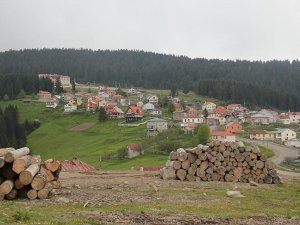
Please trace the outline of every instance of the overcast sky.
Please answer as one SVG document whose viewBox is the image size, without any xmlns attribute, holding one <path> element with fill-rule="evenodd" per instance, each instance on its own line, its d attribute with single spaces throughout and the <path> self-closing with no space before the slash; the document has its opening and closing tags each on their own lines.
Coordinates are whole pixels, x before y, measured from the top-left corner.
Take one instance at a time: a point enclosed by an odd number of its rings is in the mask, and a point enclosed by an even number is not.
<svg viewBox="0 0 300 225">
<path fill-rule="evenodd" d="M 279 59 L 300 59 L 300 0 L 175 0 L 39 0 L 0 0 L 0 51 L 12 49 L 37 48 L 80 48 L 103 49 L 134 49 L 179 55 L 185 55 L 193 58 L 200 57 L 211 58 L 260 60 Z"/>
</svg>

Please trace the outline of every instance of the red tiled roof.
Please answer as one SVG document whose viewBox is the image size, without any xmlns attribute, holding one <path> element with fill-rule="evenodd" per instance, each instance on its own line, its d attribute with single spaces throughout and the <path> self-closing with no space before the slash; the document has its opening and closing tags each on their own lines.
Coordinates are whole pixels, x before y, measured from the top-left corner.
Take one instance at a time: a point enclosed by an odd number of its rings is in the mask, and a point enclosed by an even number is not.
<svg viewBox="0 0 300 225">
<path fill-rule="evenodd" d="M 190 107 L 185 111 L 188 113 L 195 113 L 199 111 L 191 107 Z"/>
<path fill-rule="evenodd" d="M 89 165 L 88 164 L 81 161 L 80 160 L 78 164 L 75 163 L 71 160 L 66 160 L 61 162 L 62 170 L 63 171 L 77 171 L 88 172 L 95 171 L 95 168 L 93 166 Z"/>
<path fill-rule="evenodd" d="M 127 148 L 133 151 L 138 151 L 139 149 L 139 145 L 137 144 L 129 144 L 128 143 Z"/>
<path fill-rule="evenodd" d="M 230 111 L 224 108 L 226 107 L 218 106 L 215 111 L 216 113 L 220 114 L 224 114 L 229 112 Z"/>
<path fill-rule="evenodd" d="M 226 107 L 228 108 L 240 106 L 240 104 L 230 104 Z"/>
<path fill-rule="evenodd" d="M 267 132 L 263 130 L 259 130 L 255 131 L 250 131 L 250 134 L 267 134 Z"/>
<path fill-rule="evenodd" d="M 129 107 L 133 112 L 135 115 L 144 115 L 144 112 L 137 106 L 129 106 Z"/>
<path fill-rule="evenodd" d="M 212 131 L 211 134 L 211 136 L 234 136 L 234 135 L 226 131 Z"/>
</svg>

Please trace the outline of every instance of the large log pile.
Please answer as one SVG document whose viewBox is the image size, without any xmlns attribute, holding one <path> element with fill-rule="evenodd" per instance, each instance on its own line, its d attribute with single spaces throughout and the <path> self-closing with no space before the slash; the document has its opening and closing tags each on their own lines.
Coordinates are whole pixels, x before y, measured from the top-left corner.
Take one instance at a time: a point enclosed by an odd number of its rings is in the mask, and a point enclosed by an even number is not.
<svg viewBox="0 0 300 225">
<path fill-rule="evenodd" d="M 0 200 L 6 199 L 11 200 L 20 197 L 32 199 L 37 199 L 35 198 L 43 199 L 48 198 L 52 188 L 56 188 L 60 185 L 58 180 L 61 167 L 60 162 L 52 159 L 46 160 L 43 164 L 40 156 L 31 156 L 29 148 L 25 147 L 16 150 L 13 148 L 4 148 L 0 149 Z"/>
<path fill-rule="evenodd" d="M 199 145 L 198 147 L 191 149 L 183 149 L 181 148 L 176 151 L 171 152 L 165 167 L 161 169 L 160 174 L 163 179 L 175 179 L 193 181 L 212 181 L 235 182 L 242 182 L 246 183 L 252 181 L 259 183 L 276 184 L 280 183 L 280 177 L 278 176 L 273 163 L 263 156 L 258 147 L 250 146 L 246 146 L 241 142 L 213 142 L 207 146 Z"/>
</svg>

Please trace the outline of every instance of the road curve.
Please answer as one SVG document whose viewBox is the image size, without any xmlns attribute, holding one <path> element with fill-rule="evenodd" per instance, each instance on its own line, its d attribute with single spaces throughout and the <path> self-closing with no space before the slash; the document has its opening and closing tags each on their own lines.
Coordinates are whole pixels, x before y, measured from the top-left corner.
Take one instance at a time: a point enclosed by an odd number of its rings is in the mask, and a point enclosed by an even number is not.
<svg viewBox="0 0 300 225">
<path fill-rule="evenodd" d="M 269 159 L 274 162 L 276 165 L 280 165 L 285 159 L 286 157 L 295 158 L 296 158 L 298 154 L 298 150 L 281 145 L 270 142 L 263 141 L 257 140 L 253 140 L 239 137 L 238 140 L 241 141 L 249 143 L 253 143 L 258 145 L 263 146 L 268 148 L 274 152 L 274 156 Z"/>
</svg>

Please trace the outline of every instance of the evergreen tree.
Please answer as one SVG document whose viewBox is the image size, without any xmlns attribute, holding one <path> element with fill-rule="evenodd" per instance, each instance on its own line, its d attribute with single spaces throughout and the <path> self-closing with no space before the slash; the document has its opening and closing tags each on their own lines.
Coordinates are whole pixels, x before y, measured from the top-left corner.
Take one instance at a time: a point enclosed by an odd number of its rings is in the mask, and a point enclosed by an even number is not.
<svg viewBox="0 0 300 225">
<path fill-rule="evenodd" d="M 119 87 L 116 91 L 117 96 L 118 95 L 121 95 L 125 97 L 127 97 L 127 95 L 125 91 L 124 91 L 120 88 Z"/>
<path fill-rule="evenodd" d="M 207 109 L 205 108 L 203 112 L 203 115 L 206 120 L 209 115 Z"/>
<path fill-rule="evenodd" d="M 173 103 L 173 102 L 170 101 L 168 105 L 168 112 L 173 113 L 175 111 L 175 107 Z"/>
<path fill-rule="evenodd" d="M 198 128 L 196 137 L 198 142 L 198 144 L 203 144 L 203 145 L 207 144 L 208 141 L 210 136 L 210 129 L 208 125 L 207 124 L 203 124 Z"/>
<path fill-rule="evenodd" d="M 61 94 L 63 92 L 63 88 L 59 77 L 57 77 L 55 83 L 55 94 Z"/>
<path fill-rule="evenodd" d="M 105 122 L 108 118 L 108 116 L 105 109 L 102 107 L 99 109 L 99 121 L 101 122 Z"/>
<path fill-rule="evenodd" d="M 74 92 L 76 92 L 76 85 L 74 79 L 72 82 L 72 92 L 76 93 Z"/>
<path fill-rule="evenodd" d="M 171 89 L 170 94 L 173 98 L 178 96 L 178 91 L 175 85 L 172 85 Z"/>
</svg>

